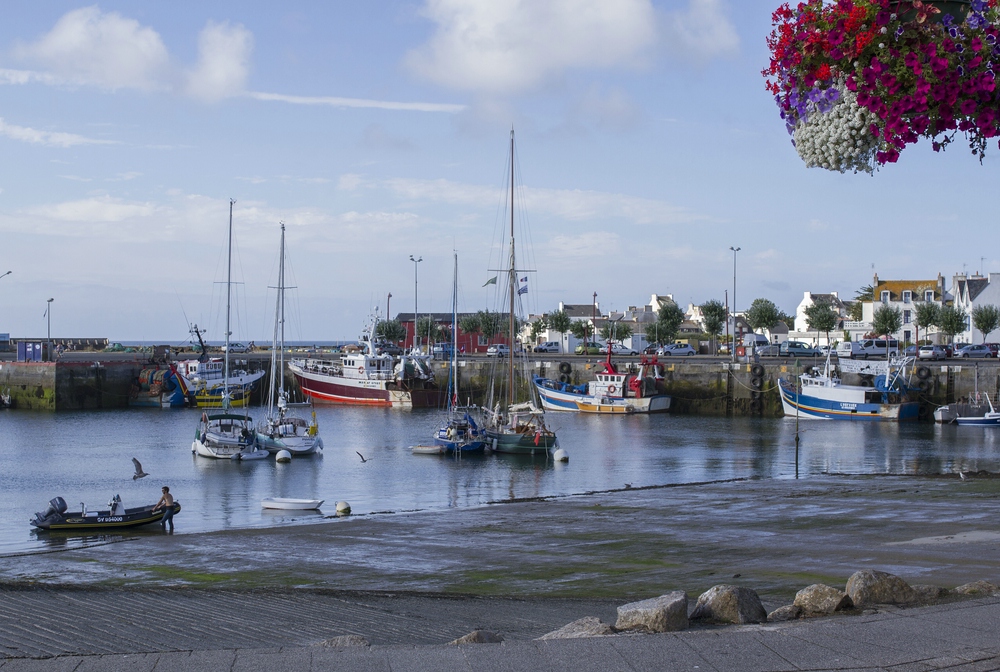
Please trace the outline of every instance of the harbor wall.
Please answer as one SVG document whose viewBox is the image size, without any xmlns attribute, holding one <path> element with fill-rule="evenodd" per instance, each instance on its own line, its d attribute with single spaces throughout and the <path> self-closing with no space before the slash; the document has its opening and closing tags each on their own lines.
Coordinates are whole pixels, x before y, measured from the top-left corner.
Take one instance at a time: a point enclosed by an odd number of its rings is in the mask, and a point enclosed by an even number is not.
<svg viewBox="0 0 1000 672">
<path fill-rule="evenodd" d="M 781 417 L 782 413 L 776 382 L 781 377 L 793 377 L 807 367 L 822 365 L 812 361 L 773 360 L 760 362 L 759 375 L 755 375 L 753 364 L 714 361 L 698 358 L 687 358 L 679 361 L 663 361 L 662 391 L 672 397 L 671 413 L 692 415 Z M 9 391 L 16 409 L 45 411 L 123 408 L 128 406 L 129 392 L 141 369 L 150 364 L 140 361 L 97 361 L 82 362 L 0 362 L 0 393 Z M 968 398 L 976 390 L 977 368 L 976 362 L 949 360 L 948 362 L 918 363 L 912 370 L 914 382 L 924 381 L 917 396 L 922 405 L 922 417 L 930 418 L 934 408 L 943 404 Z M 559 378 L 561 363 L 569 363 L 571 381 L 575 384 L 589 383 L 603 368 L 601 358 L 546 356 L 529 362 L 529 371 L 545 377 Z M 496 362 L 481 357 L 459 361 L 459 395 L 461 402 L 483 403 Z M 1000 393 L 1000 362 L 994 360 L 978 364 L 978 389 L 996 399 Z M 436 361 L 432 365 L 439 381 L 446 385 L 447 363 Z M 619 370 L 637 372 L 637 362 L 618 361 Z M 265 377 L 255 393 L 254 402 L 258 404 L 269 382 Z M 859 375 L 845 374 L 844 384 L 863 384 Z M 286 389 L 295 390 L 295 378 L 286 372 Z"/>
</svg>

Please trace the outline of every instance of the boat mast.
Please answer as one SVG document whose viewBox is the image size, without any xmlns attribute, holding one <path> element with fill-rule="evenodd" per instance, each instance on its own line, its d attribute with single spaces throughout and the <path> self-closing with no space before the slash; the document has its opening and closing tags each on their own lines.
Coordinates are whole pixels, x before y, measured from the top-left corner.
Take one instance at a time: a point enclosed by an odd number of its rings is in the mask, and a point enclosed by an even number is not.
<svg viewBox="0 0 1000 672">
<path fill-rule="evenodd" d="M 514 215 L 514 131 L 512 127 L 510 138 L 511 188 L 510 211 L 510 257 L 509 280 L 509 340 L 508 367 L 509 371 L 508 408 L 514 404 L 514 338 L 515 324 L 514 311 L 516 284 Z"/>
<path fill-rule="evenodd" d="M 282 406 L 281 400 L 285 398 L 284 383 L 284 342 L 285 338 L 284 325 L 285 320 L 284 305 L 284 294 L 285 290 L 284 279 L 285 249 L 285 226 L 283 221 L 280 222 L 281 230 L 278 299 L 280 306 L 280 344 L 278 373 L 279 379 L 278 394 L 279 406 Z"/>
<path fill-rule="evenodd" d="M 457 251 L 454 251 L 454 258 L 453 289 L 452 322 L 452 349 L 451 366 L 452 370 L 451 393 L 451 397 L 449 400 L 449 406 L 453 409 L 457 404 L 453 402 L 457 399 L 457 294 L 458 272 Z"/>
<path fill-rule="evenodd" d="M 223 408 L 227 410 L 230 406 L 229 371 L 230 337 L 231 289 L 232 228 L 233 208 L 235 203 L 235 199 L 230 199 L 230 209 L 228 239 L 227 284 L 227 304 L 224 365 L 223 402 Z"/>
</svg>

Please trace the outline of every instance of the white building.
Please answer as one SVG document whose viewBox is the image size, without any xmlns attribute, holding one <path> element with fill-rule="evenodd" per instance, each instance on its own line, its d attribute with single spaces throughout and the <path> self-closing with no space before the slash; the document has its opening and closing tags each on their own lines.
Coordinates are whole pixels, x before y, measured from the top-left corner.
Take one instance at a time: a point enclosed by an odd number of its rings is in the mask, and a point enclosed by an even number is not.
<svg viewBox="0 0 1000 672">
<path fill-rule="evenodd" d="M 876 307 L 887 305 L 899 309 L 902 317 L 902 325 L 899 331 L 891 336 L 903 342 L 915 342 L 917 338 L 928 338 L 937 342 L 935 337 L 940 338 L 937 328 L 925 329 L 916 325 L 916 308 L 920 303 L 931 302 L 941 307 L 952 297 L 945 291 L 944 277 L 939 274 L 936 279 L 924 280 L 879 280 L 877 273 L 873 282 L 873 301 L 863 301 L 863 315 L 862 322 L 871 325 Z M 868 335 L 872 337 L 884 336 L 870 332 L 861 336 Z"/>
<path fill-rule="evenodd" d="M 836 291 L 825 294 L 813 293 L 805 290 L 803 299 L 797 307 L 792 331 L 787 335 L 790 340 L 805 341 L 815 346 L 830 345 L 827 341 L 827 334 L 810 329 L 806 310 L 818 302 L 825 302 L 832 306 L 838 317 L 837 324 L 830 332 L 829 336 L 832 341 L 840 340 L 843 332 L 843 324 L 847 317 L 847 307 L 840 299 Z"/>
<path fill-rule="evenodd" d="M 972 324 L 971 315 L 972 310 L 979 306 L 992 305 L 1000 307 L 1000 273 L 989 273 L 988 277 L 977 275 L 970 276 L 960 275 L 954 276 L 951 293 L 953 298 L 953 305 L 966 314 L 966 330 L 955 335 L 955 342 L 970 343 L 984 342 L 995 342 L 1000 340 L 1000 328 L 984 335 L 978 332 Z"/>
</svg>

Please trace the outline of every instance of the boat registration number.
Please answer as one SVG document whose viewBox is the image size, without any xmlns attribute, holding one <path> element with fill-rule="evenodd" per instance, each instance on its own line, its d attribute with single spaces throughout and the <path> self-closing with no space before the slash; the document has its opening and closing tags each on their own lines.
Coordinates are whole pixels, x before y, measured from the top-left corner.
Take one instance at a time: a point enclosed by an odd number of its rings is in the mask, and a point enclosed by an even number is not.
<svg viewBox="0 0 1000 672">
<path fill-rule="evenodd" d="M 846 410 L 856 410 L 858 404 L 854 403 L 841 402 L 840 405 L 841 409 Z"/>
<path fill-rule="evenodd" d="M 123 516 L 110 516 L 106 517 L 99 517 L 96 522 L 102 523 L 123 522 Z"/>
</svg>

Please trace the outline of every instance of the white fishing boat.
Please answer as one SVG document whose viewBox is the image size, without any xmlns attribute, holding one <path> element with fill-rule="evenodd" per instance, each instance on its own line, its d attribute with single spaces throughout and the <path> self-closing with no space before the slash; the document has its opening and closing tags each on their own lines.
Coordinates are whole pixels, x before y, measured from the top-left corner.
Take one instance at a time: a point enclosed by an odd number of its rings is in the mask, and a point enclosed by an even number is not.
<svg viewBox="0 0 1000 672">
<path fill-rule="evenodd" d="M 285 346 L 284 323 L 284 298 L 285 226 L 282 221 L 279 264 L 279 277 L 276 300 L 274 336 L 272 342 L 278 345 L 271 350 L 271 365 L 267 415 L 260 423 L 257 429 L 257 441 L 261 448 L 271 453 L 277 453 L 282 450 L 286 450 L 293 456 L 314 454 L 322 450 L 323 442 L 319 434 L 315 411 L 312 412 L 311 423 L 297 416 L 288 408 L 288 395 L 284 387 L 284 356 Z"/>
<path fill-rule="evenodd" d="M 220 459 L 255 460 L 266 458 L 270 453 L 258 447 L 252 419 L 244 411 L 243 415 L 232 412 L 230 401 L 230 388 L 224 387 L 221 394 L 221 412 L 203 412 L 192 445 L 192 452 L 203 457 Z M 226 345 L 224 359 L 224 375 L 228 381 L 230 351 L 229 342 L 231 313 L 232 227 L 232 214 L 235 201 L 231 199 L 228 236 L 227 295 L 226 330 Z"/>
<path fill-rule="evenodd" d="M 314 510 L 319 509 L 325 500 L 272 497 L 268 497 L 261 500 L 261 506 L 265 509 L 292 510 Z"/>
<path fill-rule="evenodd" d="M 975 370 L 975 383 L 974 395 L 969 398 L 968 402 L 951 405 L 956 416 L 951 421 L 958 425 L 969 426 L 1000 426 L 1000 412 L 996 412 L 989 394 L 979 392 L 978 385 L 978 363 Z"/>
<path fill-rule="evenodd" d="M 491 374 L 491 383 L 486 406 L 483 410 L 484 430 L 487 446 L 495 452 L 528 455 L 547 455 L 556 442 L 556 433 L 545 424 L 544 411 L 536 401 L 537 393 L 528 376 L 526 358 L 511 352 L 508 357 L 496 357 Z M 501 272 L 506 275 L 507 333 L 509 348 L 514 349 L 516 331 L 515 302 L 527 289 L 527 283 L 522 289 L 519 275 L 532 272 L 517 268 L 514 217 L 515 172 L 514 133 L 512 129 L 510 136 L 510 165 L 509 236 L 508 265 Z M 517 398 L 525 386 L 519 385 L 519 379 L 527 383 L 528 398 Z"/>
</svg>

